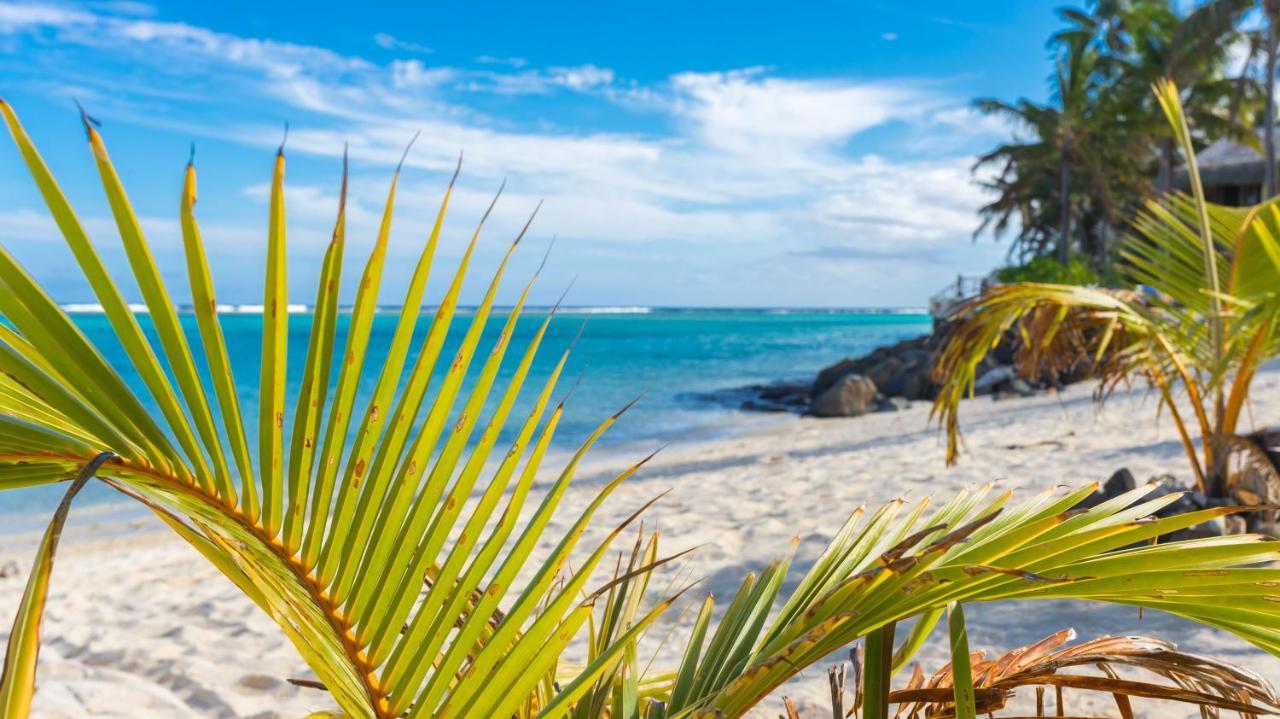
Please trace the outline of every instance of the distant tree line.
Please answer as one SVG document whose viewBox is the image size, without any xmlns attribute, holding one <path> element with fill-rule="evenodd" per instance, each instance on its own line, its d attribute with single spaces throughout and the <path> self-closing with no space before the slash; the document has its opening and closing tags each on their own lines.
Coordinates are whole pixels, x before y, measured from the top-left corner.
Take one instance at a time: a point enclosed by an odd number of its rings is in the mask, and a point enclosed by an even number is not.
<svg viewBox="0 0 1280 719">
<path fill-rule="evenodd" d="M 1276 0 L 1210 0 L 1192 6 L 1167 0 L 1096 0 L 1085 7 L 1059 10 L 1064 26 L 1047 41 L 1054 61 L 1049 101 L 976 99 L 976 109 L 1011 122 L 1014 137 L 979 157 L 973 168 L 979 183 L 991 191 L 993 199 L 980 209 L 981 223 L 974 236 L 990 233 L 997 238 L 1013 235 L 1008 260 L 1019 265 L 1041 256 L 1055 257 L 1065 266 L 1077 253 L 1098 269 L 1106 268 L 1118 233 L 1125 231 L 1125 221 L 1145 198 L 1174 188 L 1178 162 L 1175 142 L 1151 91 L 1152 83 L 1168 76 L 1179 87 L 1198 148 L 1225 137 L 1263 150 L 1254 127 L 1273 125 L 1269 77 L 1274 77 Z M 1270 179 L 1267 194 L 1274 194 L 1274 179 Z"/>
</svg>

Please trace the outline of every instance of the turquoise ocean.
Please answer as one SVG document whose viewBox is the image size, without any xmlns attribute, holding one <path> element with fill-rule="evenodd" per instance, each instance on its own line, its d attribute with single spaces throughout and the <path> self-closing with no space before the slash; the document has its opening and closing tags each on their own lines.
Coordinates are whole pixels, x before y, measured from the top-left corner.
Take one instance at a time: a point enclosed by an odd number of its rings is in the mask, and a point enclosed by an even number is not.
<svg viewBox="0 0 1280 719">
<path fill-rule="evenodd" d="M 579 336 L 553 398 L 572 395 L 553 445 L 562 450 L 573 450 L 605 418 L 638 396 L 641 400 L 600 441 L 601 448 L 635 443 L 638 452 L 666 443 L 715 437 L 762 420 L 759 414 L 741 411 L 729 388 L 811 378 L 817 370 L 844 357 L 864 354 L 875 347 L 929 332 L 931 319 L 922 312 L 874 310 L 688 309 L 684 308 L 564 308 L 554 316 L 508 426 L 521 422 L 564 349 Z M 221 317 L 252 448 L 256 446 L 256 407 L 260 366 L 261 313 L 223 313 Z M 75 311 L 70 315 L 150 408 L 155 408 L 117 341 L 104 314 Z M 28 528 L 19 515 L 45 518 L 63 491 L 55 485 L 0 493 L 0 531 Z M 399 313 L 390 307 L 376 314 L 356 405 L 359 422 L 380 372 Z M 488 405 L 492 409 L 548 309 L 526 310 L 520 318 Z M 289 314 L 288 389 L 290 399 L 297 394 L 312 322 L 309 312 Z M 474 316 L 462 310 L 452 323 L 435 377 L 441 377 Z M 506 321 L 507 311 L 495 311 L 486 325 L 473 369 L 477 371 Z M 119 496 L 104 487 L 92 487 L 77 504 L 120 500 Z M 420 345 L 432 320 L 430 309 L 419 319 L 413 347 Z M 349 314 L 339 316 L 337 346 L 343 346 Z M 181 315 L 193 341 L 198 341 L 194 314 Z M 146 314 L 138 316 L 150 332 Z"/>
</svg>

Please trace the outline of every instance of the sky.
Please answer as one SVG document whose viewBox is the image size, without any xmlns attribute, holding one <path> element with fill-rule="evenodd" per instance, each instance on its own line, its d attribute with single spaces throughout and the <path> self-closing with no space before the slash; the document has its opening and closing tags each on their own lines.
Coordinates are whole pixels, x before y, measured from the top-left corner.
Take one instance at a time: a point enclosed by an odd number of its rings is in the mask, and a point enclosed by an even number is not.
<svg viewBox="0 0 1280 719">
<path fill-rule="evenodd" d="M 549 305 L 571 285 L 568 304 L 609 306 L 916 307 L 958 274 L 983 274 L 1003 261 L 1006 245 L 973 234 L 985 196 L 970 172 L 975 156 L 1008 136 L 1013 129 L 970 110 L 975 96 L 1044 98 L 1050 63 L 1044 40 L 1057 25 L 1057 1 L 764 3 L 745 0 L 519 3 L 496 0 L 484 3 L 180 3 L 176 2 L 0 3 L 0 96 L 14 108 L 116 276 L 127 279 L 128 265 L 98 180 L 75 103 L 97 120 L 171 293 L 179 302 L 189 298 L 178 217 L 182 173 L 192 149 L 199 178 L 198 214 L 221 302 L 260 303 L 272 162 L 286 126 L 289 298 L 309 303 L 334 222 L 344 147 L 350 155 L 346 300 L 373 244 L 394 167 L 415 134 L 398 191 L 382 302 L 394 305 L 425 242 L 460 152 L 463 166 L 444 225 L 432 287 L 439 293 L 493 194 L 506 186 L 481 237 L 463 301 L 476 302 L 508 244 L 541 201 L 542 206 L 510 264 L 510 277 L 528 278 L 552 249 L 529 301 Z M 11 141 L 0 141 L 0 241 L 61 302 L 94 301 Z M 498 300 L 512 301 L 522 282 L 508 282 Z M 136 299 L 136 286 L 121 280 L 122 291 Z"/>
</svg>

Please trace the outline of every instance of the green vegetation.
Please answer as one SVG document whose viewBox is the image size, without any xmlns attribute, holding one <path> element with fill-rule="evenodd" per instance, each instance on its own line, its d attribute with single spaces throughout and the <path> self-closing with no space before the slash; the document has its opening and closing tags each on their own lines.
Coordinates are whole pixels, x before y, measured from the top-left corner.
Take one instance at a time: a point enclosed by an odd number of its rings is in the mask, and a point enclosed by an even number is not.
<svg viewBox="0 0 1280 719">
<path fill-rule="evenodd" d="M 1180 15 L 1181 4 L 1162 0 L 1095 0 L 1085 9 L 1068 8 L 1061 11 L 1066 26 L 1049 40 L 1055 59 L 1050 101 L 979 99 L 975 108 L 1008 121 L 1014 128 L 1014 138 L 981 156 L 974 168 L 979 180 L 995 197 L 981 211 L 979 234 L 989 230 L 998 237 L 1015 231 L 1009 258 L 1019 263 L 1047 254 L 1066 264 L 1072 252 L 1083 253 L 1096 268 L 1108 265 L 1114 254 L 1119 236 L 1130 228 L 1126 223 L 1154 192 L 1172 189 L 1176 142 L 1147 88 L 1166 77 L 1176 83 L 1196 133 L 1191 139 L 1196 148 L 1223 137 L 1256 144 L 1253 128 L 1264 103 L 1266 83 L 1257 69 L 1258 52 L 1265 46 L 1263 33 L 1242 30 L 1242 19 L 1256 4 L 1251 0 L 1206 0 Z M 1251 52 L 1236 76 L 1229 75 L 1229 48 L 1244 45 Z"/>
<path fill-rule="evenodd" d="M 1065 265 L 1055 258 L 1046 256 L 1035 257 L 1023 265 L 1004 267 L 997 271 L 997 279 L 1002 283 L 1033 282 L 1089 286 L 1111 284 L 1109 277 L 1105 279 L 1090 264 L 1087 258 L 1077 253 L 1072 256 L 1069 262 Z"/>
<path fill-rule="evenodd" d="M 992 288 L 957 310 L 955 325 L 944 346 L 935 372 L 943 384 L 933 410 L 947 428 L 949 462 L 957 456 L 960 400 L 972 391 L 977 363 L 1014 328 L 1022 338 L 1018 362 L 1026 374 L 1087 364 L 1101 381 L 1100 400 L 1119 383 L 1143 379 L 1160 392 L 1161 402 L 1177 429 L 1200 490 L 1214 497 L 1233 496 L 1251 505 L 1259 499 L 1239 494 L 1236 460 L 1247 462 L 1256 450 L 1236 434 L 1257 367 L 1280 352 L 1280 296 L 1280 197 L 1251 208 L 1223 207 L 1206 202 L 1195 163 L 1192 138 L 1173 83 L 1157 84 L 1155 93 L 1188 160 L 1192 195 L 1171 194 L 1149 202 L 1133 221 L 1135 232 L 1122 248 L 1123 270 L 1133 284 L 1147 287 L 1147 293 L 1023 281 Z M 1185 398 L 1193 414 L 1184 416 L 1179 400 Z M 1193 434 L 1197 430 L 1203 442 L 1198 448 Z"/>
<path fill-rule="evenodd" d="M 282 393 L 286 235 L 283 147 L 276 157 L 271 193 L 260 410 L 264 420 L 252 455 L 213 302 L 197 302 L 199 336 L 186 336 L 98 131 L 86 120 L 90 148 L 159 340 L 149 341 L 12 108 L 0 102 L 7 127 L 76 260 L 106 311 L 132 367 L 112 367 L 14 257 L 0 249 L 0 489 L 71 482 L 38 551 L 8 644 L 0 690 L 0 715 L 20 719 L 32 710 L 41 622 L 59 534 L 78 490 L 94 477 L 146 506 L 274 620 L 297 649 L 336 708 L 316 717 L 598 717 L 623 718 L 740 717 L 805 669 L 864 638 L 866 657 L 858 703 L 863 717 L 886 717 L 905 696 L 891 692 L 895 670 L 907 663 L 946 611 L 957 677 L 986 677 L 970 666 L 962 605 L 997 600 L 1077 599 L 1162 610 L 1235 633 L 1268 653 L 1280 654 L 1280 605 L 1270 600 L 1280 571 L 1258 567 L 1280 555 L 1280 543 L 1244 536 L 1154 544 L 1156 538 L 1240 510 L 1231 506 L 1148 520 L 1178 495 L 1146 499 L 1144 487 L 1087 510 L 1072 511 L 1095 487 L 1046 491 L 1013 505 L 1009 493 L 962 492 L 941 504 L 894 502 L 875 510 L 853 509 L 819 558 L 796 578 L 789 555 L 746 577 L 729 601 L 703 598 L 691 632 L 670 638 L 684 649 L 677 665 L 652 667 L 638 641 L 687 586 L 651 590 L 655 570 L 676 557 L 660 553 L 657 535 L 641 534 L 610 575 L 596 576 L 613 544 L 646 507 L 601 535 L 585 533 L 602 504 L 644 461 L 600 487 L 586 506 L 561 508 L 581 458 L 619 416 L 607 417 L 551 482 L 534 483 L 564 407 L 552 401 L 562 361 L 543 387 L 522 388 L 550 317 L 515 356 L 516 369 L 507 387 L 494 386 L 526 297 L 522 293 L 493 346 L 479 347 L 506 261 L 500 264 L 455 356 L 440 354 L 483 217 L 419 345 L 412 342 L 450 193 L 447 189 L 409 286 L 374 393 L 365 408 L 355 408 L 355 382 L 364 366 L 393 214 L 398 173 L 392 178 L 380 230 L 363 272 L 342 349 L 334 320 L 345 245 L 343 201 L 321 271 L 302 386 L 295 405 Z M 195 168 L 189 165 L 181 195 L 181 221 L 191 284 L 199 297 L 214 297 L 195 207 Z M 970 718 L 990 697 L 964 681 L 922 697 Z M 507 451 L 493 452 L 518 393 L 537 396 Z M 137 373 L 161 410 L 148 413 L 120 372 Z M 1183 700 L 1223 707 L 1221 697 L 1188 689 Z M 560 509 L 570 513 L 564 532 L 548 530 Z M 211 393 L 196 365 L 198 355 L 212 368 Z M 284 437 L 284 414 L 292 412 L 293 435 Z M 907 639 L 895 647 L 895 628 L 902 625 Z"/>
</svg>

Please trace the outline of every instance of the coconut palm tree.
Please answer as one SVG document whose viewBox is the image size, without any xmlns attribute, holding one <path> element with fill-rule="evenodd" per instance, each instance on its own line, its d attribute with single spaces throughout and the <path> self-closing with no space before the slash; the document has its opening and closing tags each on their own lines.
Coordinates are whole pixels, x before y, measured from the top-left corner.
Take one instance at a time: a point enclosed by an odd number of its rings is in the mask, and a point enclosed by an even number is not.
<svg viewBox="0 0 1280 719">
<path fill-rule="evenodd" d="M 1020 282 L 996 287 L 959 309 L 935 371 L 943 387 L 933 408 L 948 430 L 948 461 L 957 457 L 960 400 L 972 390 L 977 362 L 1011 331 L 1021 337 L 1020 364 L 1029 375 L 1086 364 L 1101 381 L 1100 399 L 1118 383 L 1145 378 L 1158 392 L 1178 431 L 1200 490 L 1221 498 L 1233 492 L 1231 458 L 1253 451 L 1237 435 L 1252 379 L 1261 363 L 1280 352 L 1276 289 L 1280 282 L 1280 202 L 1274 199 L 1252 208 L 1219 207 L 1206 202 L 1194 159 L 1194 145 L 1172 81 L 1156 86 L 1156 95 L 1187 158 L 1192 194 L 1173 194 L 1149 202 L 1133 221 L 1134 232 L 1121 251 L 1122 271 L 1145 292 Z M 1183 415 L 1182 396 L 1189 400 L 1192 416 Z M 1193 434 L 1197 431 L 1204 442 L 1198 449 Z"/>
<path fill-rule="evenodd" d="M 994 175 L 981 181 L 996 197 L 979 211 L 984 221 L 977 232 L 991 228 L 998 236 L 1016 222 L 1020 231 L 1013 250 L 1023 259 L 1053 250 L 1063 265 L 1069 261 L 1075 239 L 1098 262 L 1106 255 L 1105 238 L 1109 228 L 1118 222 L 1125 198 L 1144 195 L 1150 188 L 1145 176 L 1146 153 L 1142 140 L 1134 136 L 1126 112 L 1106 90 L 1108 59 L 1094 46 L 1090 35 L 1078 33 L 1054 39 L 1059 55 L 1052 83 L 1052 100 L 1046 104 L 1024 98 L 1012 104 L 995 99 L 980 99 L 974 103 L 979 111 L 1006 119 L 1021 137 L 980 156 L 974 167 L 975 173 L 994 166 Z"/>
<path fill-rule="evenodd" d="M 1242 16 L 1254 4 L 1249 0 L 1212 0 L 1195 6 L 1183 16 L 1168 2 L 1150 0 L 1122 5 L 1100 6 L 1098 11 L 1113 14 L 1103 24 L 1115 23 L 1124 28 L 1125 49 L 1116 55 L 1117 91 L 1130 97 L 1133 121 L 1157 139 L 1160 189 L 1166 193 L 1173 188 L 1177 143 L 1148 89 L 1163 78 L 1171 79 L 1183 94 L 1181 99 L 1191 125 L 1200 137 L 1212 139 L 1224 137 L 1256 144 L 1250 109 L 1256 106 L 1255 84 L 1247 80 L 1247 72 L 1236 78 L 1225 73 L 1229 47 L 1243 37 L 1239 27 Z"/>
<path fill-rule="evenodd" d="M 1264 192 L 1268 198 L 1277 194 L 1277 174 L 1274 141 L 1274 132 L 1276 119 L 1275 110 L 1275 80 L 1277 45 L 1277 23 L 1280 23 L 1280 0 L 1264 0 L 1263 7 L 1266 20 L 1265 42 L 1266 46 L 1266 58 L 1263 82 L 1265 100 L 1264 105 L 1264 149 L 1266 165 Z"/>
<path fill-rule="evenodd" d="M 601 506 L 644 460 L 602 485 L 561 534 L 547 532 L 584 455 L 622 412 L 605 419 L 549 483 L 535 484 L 565 406 L 552 401 L 565 354 L 540 388 L 505 453 L 493 452 L 553 317 L 541 318 L 505 387 L 495 386 L 528 292 L 527 283 L 489 348 L 480 347 L 506 263 L 525 232 L 513 239 L 451 359 L 441 352 L 471 255 L 489 212 L 482 216 L 421 341 L 413 341 L 451 192 L 447 188 L 407 287 L 402 307 L 368 402 L 357 408 L 355 385 L 365 366 L 395 205 L 397 169 L 341 345 L 336 318 L 345 242 L 344 200 L 322 266 L 298 395 L 283 391 L 287 364 L 285 154 L 277 152 L 271 184 L 256 451 L 251 447 L 221 327 L 195 208 L 196 168 L 187 165 L 179 211 L 198 331 L 186 333 L 98 129 L 85 119 L 91 153 L 152 321 L 155 340 L 144 332 L 13 109 L 0 101 L 6 127 L 127 355 L 127 366 L 114 366 L 8 251 L 0 248 L 0 488 L 66 483 L 67 489 L 39 546 L 7 645 L 0 685 L 0 717 L 22 719 L 32 710 L 42 619 L 59 538 L 77 492 L 94 478 L 147 507 L 277 623 L 336 706 L 313 717 L 364 719 L 439 717 L 740 717 L 805 668 L 864 637 L 863 717 L 886 718 L 893 670 L 909 659 L 949 608 L 952 637 L 962 634 L 964 602 L 1073 598 L 1169 611 L 1231 632 L 1280 656 L 1280 605 L 1267 600 L 1280 571 L 1249 566 L 1277 558 L 1280 544 L 1243 537 L 1147 545 L 1150 540 L 1238 510 L 1226 507 L 1142 522 L 1177 497 L 1145 498 L 1145 488 L 1085 511 L 1071 512 L 1095 487 L 1043 492 L 1013 506 L 1009 493 L 962 492 L 931 511 L 928 501 L 852 511 L 818 561 L 789 578 L 789 555 L 745 578 L 725 607 L 704 599 L 678 665 L 648 670 L 638 640 L 681 592 L 647 592 L 652 574 L 673 557 L 660 554 L 656 535 L 642 534 L 611 576 L 595 577 L 611 545 L 645 507 L 585 547 L 582 538 Z M 956 715 L 974 716 L 972 681 L 954 681 Z M 956 640 L 955 677 L 970 665 L 965 643 Z M 897 625 L 911 624 L 906 641 L 894 648 Z M 144 391 L 159 409 L 147 412 Z"/>
<path fill-rule="evenodd" d="M 1151 180 L 1153 171 L 1162 192 L 1172 188 L 1176 143 L 1148 89 L 1154 81 L 1170 76 L 1180 88 L 1199 143 L 1223 137 L 1256 144 L 1250 120 L 1261 93 L 1247 71 L 1233 78 L 1224 71 L 1229 47 L 1240 37 L 1239 20 L 1250 4 L 1242 0 L 1212 0 L 1181 16 L 1166 0 L 1099 0 L 1085 10 L 1066 8 L 1060 12 L 1068 25 L 1049 40 L 1057 60 L 1048 104 L 1023 98 L 1015 103 L 987 99 L 976 101 L 976 108 L 1009 120 L 1019 137 L 980 157 L 973 170 L 995 198 L 979 211 L 983 221 L 976 234 L 990 229 L 998 236 L 1016 226 L 1018 234 L 1010 254 L 1020 261 L 1052 251 L 1060 258 L 1077 242 L 1099 267 L 1110 260 L 1112 232 L 1156 189 Z"/>
</svg>

